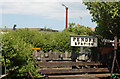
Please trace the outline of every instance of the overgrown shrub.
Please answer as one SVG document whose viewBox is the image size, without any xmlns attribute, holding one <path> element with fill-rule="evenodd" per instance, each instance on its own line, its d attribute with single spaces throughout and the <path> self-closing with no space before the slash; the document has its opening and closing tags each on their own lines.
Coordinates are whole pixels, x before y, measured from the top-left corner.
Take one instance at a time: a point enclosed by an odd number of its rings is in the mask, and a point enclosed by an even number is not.
<svg viewBox="0 0 120 79">
<path fill-rule="evenodd" d="M 9 75 L 10 77 L 8 78 L 20 77 L 28 75 L 24 72 L 29 72 L 29 70 L 32 74 L 33 75 L 39 77 L 37 76 L 41 76 L 36 72 L 37 68 L 35 65 L 36 63 L 35 59 L 32 55 L 32 48 L 34 47 L 38 47 L 42 49 L 42 51 L 47 52 L 51 50 L 54 51 L 58 51 L 63 52 L 67 51 L 70 52 L 72 51 L 72 47 L 70 45 L 70 35 L 73 34 L 75 34 L 75 31 L 73 32 L 64 31 L 60 32 L 41 32 L 33 30 L 25 29 L 16 29 L 16 30 L 9 32 L 5 34 L 3 34 L 2 41 L 2 52 L 4 60 L 4 63 L 6 58 L 6 60 L 7 66 L 6 64 L 7 69 L 7 73 L 11 74 Z M 80 48 L 78 47 L 76 47 L 76 51 L 80 50 Z"/>
<path fill-rule="evenodd" d="M 30 39 L 30 38 L 35 35 L 33 34 L 34 35 L 31 34 L 35 32 L 34 31 L 30 31 L 27 29 L 22 29 L 14 31 L 4 34 L 2 37 L 2 53 L 4 60 L 3 62 L 5 62 L 6 59 L 6 66 L 8 75 L 9 73 L 9 78 L 11 78 L 11 79 L 16 77 L 20 77 L 18 76 L 22 77 L 27 76 L 27 73 L 25 73 L 30 71 L 35 77 L 37 75 L 38 76 L 37 72 L 36 71 L 35 64 L 34 60 L 35 61 L 32 55 L 32 51 L 31 48 L 33 47 L 32 42 Z"/>
<path fill-rule="evenodd" d="M 94 31 L 92 31 L 90 27 L 86 27 L 78 24 L 74 27 L 68 27 L 67 30 L 65 30 L 63 31 L 72 32 L 78 35 L 94 35 Z"/>
<path fill-rule="evenodd" d="M 30 50 L 34 47 L 38 47 L 42 48 L 42 51 L 47 52 L 50 50 L 57 51 L 55 50 L 63 52 L 66 51 L 71 51 L 70 42 L 70 36 L 68 36 L 72 33 L 66 32 L 49 33 L 43 32 L 39 32 L 34 30 L 24 29 L 17 29 L 19 30 L 12 31 L 5 34 L 3 34 L 2 41 L 2 50 L 3 58 L 7 60 L 6 61 L 7 65 L 6 64 L 7 69 L 7 73 L 9 73 L 9 78 L 11 78 L 24 76 L 28 75 L 24 72 L 29 72 L 29 71 L 35 76 L 41 76 L 39 75 L 38 75 L 36 71 L 37 69 L 35 67 L 36 62 L 33 57 L 32 54 L 32 50 Z M 5 63 L 5 60 L 4 61 Z"/>
</svg>

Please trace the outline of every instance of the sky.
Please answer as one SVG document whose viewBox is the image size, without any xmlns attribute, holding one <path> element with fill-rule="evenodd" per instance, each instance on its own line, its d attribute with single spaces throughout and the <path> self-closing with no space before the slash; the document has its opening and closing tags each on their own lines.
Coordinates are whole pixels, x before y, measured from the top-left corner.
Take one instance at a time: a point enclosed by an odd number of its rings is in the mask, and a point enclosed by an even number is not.
<svg viewBox="0 0 120 79">
<path fill-rule="evenodd" d="M 0 24 L 1 28 L 4 28 L 6 25 L 6 28 L 12 28 L 16 23 L 17 27 L 15 28 L 45 28 L 43 27 L 50 28 L 56 30 L 57 30 L 61 31 L 65 29 L 65 7 L 61 5 L 63 4 L 66 5 L 68 8 L 68 23 L 72 23 L 72 22 L 76 24 L 76 25 L 78 24 L 92 28 L 94 28 L 98 25 L 95 23 L 94 23 L 91 21 L 92 17 L 88 10 L 87 10 L 85 5 L 83 3 L 82 5 L 82 0 L 3 0 L 5 1 L 0 1 Z"/>
</svg>

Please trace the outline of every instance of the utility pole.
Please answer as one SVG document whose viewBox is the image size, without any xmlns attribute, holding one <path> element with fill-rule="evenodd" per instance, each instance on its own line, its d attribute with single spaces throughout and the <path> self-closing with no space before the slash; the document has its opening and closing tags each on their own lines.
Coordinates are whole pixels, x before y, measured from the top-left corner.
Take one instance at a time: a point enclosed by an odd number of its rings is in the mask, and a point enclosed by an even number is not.
<svg viewBox="0 0 120 79">
<path fill-rule="evenodd" d="M 64 6 L 66 10 L 66 28 L 67 30 L 68 22 L 68 7 L 66 7 L 63 3 L 62 6 Z"/>
</svg>

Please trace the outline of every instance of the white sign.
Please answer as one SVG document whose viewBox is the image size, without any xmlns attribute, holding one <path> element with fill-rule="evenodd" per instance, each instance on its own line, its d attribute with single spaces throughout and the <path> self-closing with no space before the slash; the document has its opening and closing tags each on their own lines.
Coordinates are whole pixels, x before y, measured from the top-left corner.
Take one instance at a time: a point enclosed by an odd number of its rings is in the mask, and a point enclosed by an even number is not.
<svg viewBox="0 0 120 79">
<path fill-rule="evenodd" d="M 86 36 L 74 35 L 70 35 L 71 39 L 71 46 L 77 46 L 90 47 L 97 47 L 98 43 L 97 41 L 98 41 L 97 37 L 91 36 Z"/>
</svg>

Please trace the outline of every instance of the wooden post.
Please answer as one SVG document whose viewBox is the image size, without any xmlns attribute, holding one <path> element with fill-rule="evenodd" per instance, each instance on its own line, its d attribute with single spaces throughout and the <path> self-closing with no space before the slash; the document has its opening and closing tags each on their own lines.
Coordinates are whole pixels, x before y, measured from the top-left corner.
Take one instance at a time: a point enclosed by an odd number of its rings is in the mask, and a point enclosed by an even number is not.
<svg viewBox="0 0 120 79">
<path fill-rule="evenodd" d="M 114 42 L 114 56 L 112 65 L 111 74 L 111 79 L 112 79 L 112 76 L 114 68 L 114 64 L 116 60 L 116 56 L 117 44 L 117 37 L 115 35 Z"/>
<path fill-rule="evenodd" d="M 6 76 L 6 57 L 4 55 L 5 64 L 4 62 L 5 68 L 5 74 Z M 5 79 L 7 79 L 7 76 L 6 77 L 5 75 Z"/>
</svg>

